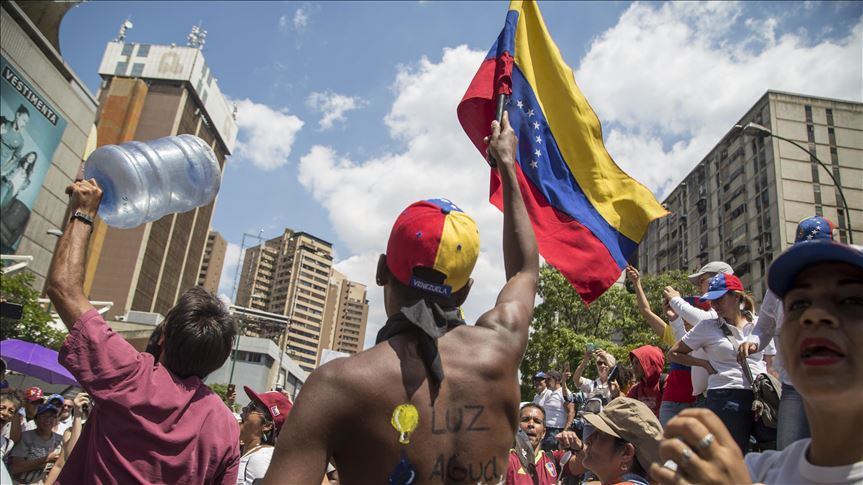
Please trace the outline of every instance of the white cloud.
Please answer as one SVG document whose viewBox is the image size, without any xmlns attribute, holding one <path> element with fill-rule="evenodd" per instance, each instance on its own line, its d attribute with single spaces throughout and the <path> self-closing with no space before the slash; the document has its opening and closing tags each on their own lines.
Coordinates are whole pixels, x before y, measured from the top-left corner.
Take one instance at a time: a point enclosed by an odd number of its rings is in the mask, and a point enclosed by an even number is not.
<svg viewBox="0 0 863 485">
<path fill-rule="evenodd" d="M 299 161 L 299 180 L 328 211 L 331 223 L 351 255 L 337 264 L 337 268 L 350 278 L 369 285 L 370 310 L 366 344 L 370 345 L 385 320 L 381 290 L 373 283 L 378 254 L 385 252 L 386 239 L 397 214 L 412 201 L 443 196 L 454 201 L 476 220 L 481 234 L 481 253 L 473 275 L 475 283 L 464 309 L 470 322 L 490 308 L 504 282 L 501 246 L 502 215 L 488 201 L 489 168 L 463 132 L 456 118 L 456 107 L 463 93 L 452 86 L 467 86 L 486 53 L 462 46 L 444 50 L 442 59 L 437 63 L 423 57 L 415 66 L 400 66 L 393 88 L 395 99 L 386 119 L 392 137 L 403 140 L 406 147 L 405 151 L 360 161 L 347 159 L 330 147 L 315 146 Z"/>
<path fill-rule="evenodd" d="M 240 246 L 229 242 L 227 245 L 218 291 L 219 297 L 230 302 L 231 297 L 233 297 L 234 281 L 237 268 L 240 263 L 241 257 Z"/>
<path fill-rule="evenodd" d="M 299 117 L 288 113 L 286 109 L 275 109 L 263 104 L 256 103 L 248 99 L 244 99 L 235 102 L 237 106 L 237 121 L 239 128 L 239 133 L 235 153 L 238 157 L 246 159 L 252 162 L 254 166 L 264 170 L 272 170 L 278 168 L 287 163 L 297 133 L 303 127 L 304 123 Z"/>
<path fill-rule="evenodd" d="M 795 34 L 777 35 L 777 20 L 769 18 L 745 20 L 739 4 L 707 3 L 633 4 L 621 17 L 618 24 L 596 38 L 577 69 L 576 79 L 604 123 L 606 144 L 620 166 L 656 192 L 665 192 L 685 175 L 768 88 L 837 98 L 860 99 L 862 23 L 844 41 L 811 43 Z M 482 251 L 473 276 L 476 282 L 465 308 L 469 322 L 491 307 L 504 280 L 501 245 L 501 214 L 488 203 L 488 168 L 462 131 L 455 114 L 456 106 L 485 54 L 462 46 L 445 50 L 439 62 L 424 58 L 414 65 L 400 67 L 393 86 L 394 101 L 385 119 L 391 137 L 404 143 L 404 151 L 355 160 L 328 146 L 314 145 L 299 161 L 299 180 L 328 212 L 330 221 L 348 255 L 335 266 L 348 277 L 367 284 L 370 309 L 366 346 L 370 345 L 385 319 L 381 292 L 373 282 L 378 253 L 383 253 L 392 222 L 402 208 L 416 200 L 439 196 L 452 199 L 477 221 L 482 239 Z M 732 30 L 748 32 L 746 38 L 733 37 Z"/>
<path fill-rule="evenodd" d="M 279 32 L 284 33 L 288 32 L 288 19 L 286 15 L 281 15 L 279 18 L 278 24 L 278 28 Z"/>
<path fill-rule="evenodd" d="M 576 80 L 605 124 L 606 146 L 623 169 L 663 196 L 698 162 L 768 89 L 835 98 L 860 100 L 863 90 L 860 75 L 863 65 L 860 55 L 863 23 L 859 22 L 846 39 L 837 43 L 829 41 L 811 42 L 797 34 L 775 35 L 781 19 L 771 17 L 743 19 L 743 5 L 723 2 L 694 3 L 674 2 L 665 4 L 635 3 L 625 12 L 616 25 L 595 39 L 576 71 Z"/>
<path fill-rule="evenodd" d="M 295 31 L 300 33 L 304 32 L 307 28 L 309 20 L 308 13 L 301 7 L 296 10 L 293 17 L 293 24 Z"/>
<path fill-rule="evenodd" d="M 352 97 L 327 91 L 328 92 L 312 92 L 308 97 L 306 101 L 307 106 L 323 115 L 318 123 L 321 130 L 326 130 L 332 128 L 336 122 L 346 122 L 346 113 L 366 106 L 368 102 L 358 97 Z"/>
</svg>

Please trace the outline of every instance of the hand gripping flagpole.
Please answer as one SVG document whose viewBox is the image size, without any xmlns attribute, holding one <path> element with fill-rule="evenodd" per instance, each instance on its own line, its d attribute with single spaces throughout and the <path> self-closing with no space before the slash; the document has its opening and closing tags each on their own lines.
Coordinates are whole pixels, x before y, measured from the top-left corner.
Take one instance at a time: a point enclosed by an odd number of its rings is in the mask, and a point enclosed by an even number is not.
<svg viewBox="0 0 863 485">
<path fill-rule="evenodd" d="M 504 92 L 497 95 L 496 112 L 496 121 L 500 124 L 502 120 L 504 110 L 507 100 L 507 96 Z M 491 168 L 496 168 L 497 163 L 493 156 L 489 155 L 487 161 Z"/>
</svg>

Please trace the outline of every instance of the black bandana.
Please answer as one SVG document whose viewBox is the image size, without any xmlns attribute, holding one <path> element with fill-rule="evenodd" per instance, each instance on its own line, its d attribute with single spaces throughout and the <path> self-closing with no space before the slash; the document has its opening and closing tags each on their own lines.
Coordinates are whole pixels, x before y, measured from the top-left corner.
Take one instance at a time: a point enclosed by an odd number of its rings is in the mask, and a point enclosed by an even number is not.
<svg viewBox="0 0 863 485">
<path fill-rule="evenodd" d="M 454 308 L 443 309 L 437 304 L 420 300 L 411 306 L 401 308 L 400 312 L 392 316 L 378 333 L 376 339 L 376 344 L 414 328 L 422 330 L 425 335 L 419 339 L 420 353 L 435 382 L 439 383 L 445 378 L 437 346 L 437 339 L 446 333 L 449 327 L 453 327 L 466 324 L 460 317 L 458 309 Z"/>
</svg>

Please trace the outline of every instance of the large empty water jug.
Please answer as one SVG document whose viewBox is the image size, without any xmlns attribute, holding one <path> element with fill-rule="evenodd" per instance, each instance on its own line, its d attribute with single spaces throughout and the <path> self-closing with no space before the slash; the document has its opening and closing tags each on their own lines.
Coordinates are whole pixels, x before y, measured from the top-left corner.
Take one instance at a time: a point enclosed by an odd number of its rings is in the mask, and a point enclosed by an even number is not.
<svg viewBox="0 0 863 485">
<path fill-rule="evenodd" d="M 119 228 L 130 228 L 155 221 L 168 214 L 183 212 L 208 204 L 215 198 L 220 186 L 220 169 L 213 150 L 200 138 L 185 134 L 166 137 L 146 142 L 135 141 L 118 145 L 106 145 L 95 150 L 86 161 L 84 175 L 86 179 L 94 178 L 103 190 L 103 196 L 98 213 L 108 225 Z"/>
</svg>

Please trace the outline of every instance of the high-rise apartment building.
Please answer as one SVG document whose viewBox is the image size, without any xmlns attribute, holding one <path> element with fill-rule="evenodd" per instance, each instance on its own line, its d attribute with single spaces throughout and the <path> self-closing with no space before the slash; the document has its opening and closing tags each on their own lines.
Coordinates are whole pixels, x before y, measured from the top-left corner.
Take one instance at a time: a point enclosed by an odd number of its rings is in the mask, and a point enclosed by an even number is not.
<svg viewBox="0 0 863 485">
<path fill-rule="evenodd" d="M 237 292 L 236 305 L 288 316 L 289 324 L 281 343 L 286 352 L 304 369 L 310 371 L 314 369 L 317 363 L 332 268 L 332 244 L 305 232 L 296 232 L 286 228 L 283 234 L 245 251 L 241 276 Z"/>
<path fill-rule="evenodd" d="M 320 365 L 321 355 L 325 349 L 329 349 L 350 354 L 359 353 L 363 348 L 368 317 L 368 301 L 366 297 L 366 286 L 360 283 L 348 280 L 341 272 L 333 270 L 330 280 L 328 297 L 325 311 L 323 327 L 318 359 Z"/>
<path fill-rule="evenodd" d="M 815 154 L 830 170 L 844 193 L 850 212 L 850 229 L 839 192 L 824 168 L 805 151 L 792 144 L 774 137 L 760 137 L 733 127 L 670 194 L 663 203 L 673 214 L 653 222 L 639 248 L 639 257 L 644 271 L 655 273 L 675 269 L 694 270 L 711 260 L 724 260 L 732 266 L 744 285 L 760 301 L 766 288 L 767 269 L 773 258 L 794 241 L 796 226 L 799 221 L 817 214 L 827 217 L 838 226 L 838 239 L 848 243 L 850 232 L 856 245 L 863 243 L 863 104 L 852 102 L 769 91 L 739 120 L 740 127 L 752 122 L 768 128 L 773 134 L 793 140 Z"/>
<path fill-rule="evenodd" d="M 209 231 L 204 253 L 199 272 L 197 285 L 202 287 L 208 291 L 215 294 L 217 293 L 224 264 L 227 247 L 227 242 L 217 231 Z"/>
<path fill-rule="evenodd" d="M 200 48 L 203 44 L 203 32 L 193 27 L 189 47 L 125 43 L 123 29 L 116 40 L 108 44 L 99 69 L 102 80 L 99 97 L 98 145 L 113 144 L 136 140 L 145 141 L 176 134 L 194 134 L 212 146 L 223 172 L 225 160 L 235 145 L 237 128 L 232 109 L 220 91 L 211 69 L 206 63 Z M 214 206 L 215 202 L 185 213 L 168 215 L 157 221 L 136 228 L 123 230 L 111 228 L 100 222 L 94 228 L 85 280 L 85 290 L 91 299 L 105 300 L 114 302 L 109 319 L 131 310 L 164 313 L 173 306 L 181 293 L 198 282 Z"/>
</svg>

